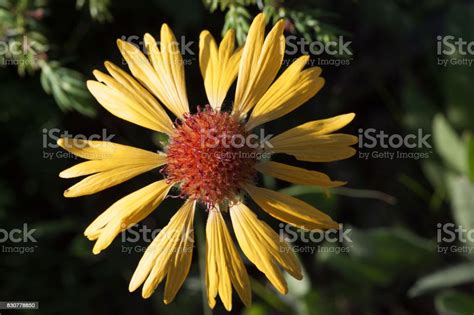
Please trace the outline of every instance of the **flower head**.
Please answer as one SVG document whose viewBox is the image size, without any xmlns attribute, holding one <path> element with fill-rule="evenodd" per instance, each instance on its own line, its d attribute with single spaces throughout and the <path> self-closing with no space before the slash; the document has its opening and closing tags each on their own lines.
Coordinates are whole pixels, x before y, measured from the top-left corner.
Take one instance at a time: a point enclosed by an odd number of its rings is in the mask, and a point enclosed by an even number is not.
<svg viewBox="0 0 474 315">
<path fill-rule="evenodd" d="M 249 277 L 223 217 L 229 216 L 240 249 L 267 277 L 277 290 L 284 294 L 288 290 L 281 269 L 298 279 L 302 277 L 300 265 L 289 244 L 274 231 L 243 203 L 246 194 L 263 210 L 279 220 L 305 230 L 338 228 L 338 224 L 321 211 L 304 202 L 281 193 L 256 186 L 256 172 L 262 173 L 291 183 L 332 187 L 343 185 L 341 181 L 333 181 L 325 174 L 258 158 L 261 153 L 292 155 L 300 161 L 327 162 L 348 158 L 356 152 L 351 146 L 358 140 L 355 136 L 333 133 L 351 122 L 355 114 L 347 114 L 327 119 L 311 121 L 262 142 L 251 132 L 254 128 L 291 112 L 316 94 L 324 84 L 320 67 L 305 68 L 309 56 L 299 57 L 277 78 L 285 51 L 284 22 L 278 21 L 265 38 L 265 18 L 261 13 L 252 22 L 244 48 L 234 48 L 234 31 L 229 31 L 218 46 L 208 30 L 201 33 L 199 63 L 209 104 L 191 113 L 186 92 L 183 62 L 173 34 L 166 24 L 162 26 L 160 46 L 149 33 L 144 36 L 148 57 L 132 44 L 119 40 L 118 47 L 128 65 L 131 75 L 109 62 L 104 63 L 108 74 L 95 70 L 96 81 L 87 81 L 88 88 L 102 106 L 117 117 L 169 136 L 169 143 L 163 152 L 152 152 L 111 142 L 62 139 L 58 142 L 63 148 L 87 160 L 60 173 L 65 178 L 88 176 L 64 192 L 65 197 L 75 197 L 95 193 L 159 167 L 164 177 L 120 199 L 103 212 L 85 231 L 85 235 L 96 242 L 92 251 L 97 254 L 109 246 L 118 234 L 151 214 L 175 186 L 185 202 L 148 247 L 131 280 L 129 290 L 133 291 L 143 285 L 142 296 L 147 299 L 165 278 L 164 301 L 170 303 L 185 280 L 191 264 L 194 242 L 193 225 L 196 206 L 202 205 L 207 209 L 206 242 L 206 283 L 209 306 L 214 307 L 218 294 L 227 311 L 232 308 L 232 287 L 246 305 L 251 303 Z M 231 112 L 223 111 L 222 106 L 228 91 L 237 78 L 236 89 Z M 176 117 L 174 124 L 162 104 Z"/>
<path fill-rule="evenodd" d="M 227 201 L 235 202 L 244 184 L 252 182 L 256 171 L 254 167 L 256 163 L 255 149 L 252 143 L 246 143 L 250 134 L 236 118 L 225 112 L 216 111 L 209 107 L 193 115 L 186 114 L 182 122 L 178 124 L 167 149 L 167 162 L 164 168 L 164 173 L 169 181 L 179 183 L 181 192 L 183 196 L 198 200 L 211 209 Z"/>
</svg>

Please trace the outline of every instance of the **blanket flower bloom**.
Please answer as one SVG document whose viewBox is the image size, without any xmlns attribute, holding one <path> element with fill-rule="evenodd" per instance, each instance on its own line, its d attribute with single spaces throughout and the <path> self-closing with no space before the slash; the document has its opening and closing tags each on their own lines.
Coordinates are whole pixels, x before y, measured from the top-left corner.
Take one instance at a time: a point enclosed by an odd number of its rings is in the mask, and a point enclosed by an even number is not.
<svg viewBox="0 0 474 315">
<path fill-rule="evenodd" d="M 205 278 L 209 307 L 214 308 L 218 294 L 226 310 L 232 310 L 232 287 L 246 306 L 251 303 L 251 290 L 246 269 L 223 216 L 229 216 L 240 250 L 269 280 L 278 291 L 285 295 L 288 289 L 281 270 L 298 279 L 302 278 L 301 267 L 289 244 L 274 231 L 243 203 L 244 195 L 249 195 L 261 209 L 281 221 L 306 230 L 338 228 L 338 224 L 321 211 L 293 197 L 254 185 L 258 172 L 295 184 L 337 187 L 345 183 L 331 180 L 326 174 L 258 158 L 261 153 L 292 155 L 300 161 L 327 162 L 345 159 L 354 155 L 355 150 L 350 146 L 357 142 L 357 137 L 333 132 L 349 124 L 354 117 L 352 113 L 302 124 L 261 143 L 252 132 L 254 128 L 285 115 L 312 98 L 324 85 L 320 67 L 304 68 L 310 57 L 302 55 L 276 78 L 283 60 L 285 48 L 284 23 L 280 20 L 265 37 L 265 17 L 261 13 L 252 22 L 245 45 L 241 48 L 234 47 L 234 31 L 229 31 L 218 46 L 208 30 L 201 33 L 199 44 L 199 63 L 209 104 L 191 114 L 186 91 L 183 61 L 174 36 L 166 24 L 162 25 L 160 46 L 149 33 L 144 38 L 147 56 L 132 44 L 118 39 L 118 47 L 129 68 L 131 75 L 109 62 L 104 62 L 108 73 L 93 71 L 96 81 L 87 81 L 88 89 L 105 109 L 117 117 L 169 136 L 169 142 L 163 152 L 152 152 L 111 142 L 62 138 L 57 143 L 66 150 L 87 160 L 61 172 L 63 178 L 87 176 L 64 192 L 65 197 L 75 197 L 92 194 L 121 183 L 147 171 L 160 168 L 164 177 L 120 199 L 103 212 L 85 229 L 85 237 L 96 242 L 92 253 L 97 254 L 109 246 L 118 234 L 145 218 L 157 208 L 174 186 L 178 189 L 185 202 L 148 247 L 131 279 L 129 289 L 133 291 L 142 286 L 142 296 L 147 299 L 164 279 L 164 300 L 166 304 L 172 301 L 185 280 L 191 265 L 194 242 L 193 220 L 197 203 L 207 208 L 206 239 L 206 271 Z M 226 94 L 236 79 L 236 90 L 231 112 L 221 110 Z M 174 124 L 162 105 L 176 117 Z M 252 141 L 231 141 L 239 139 L 252 139 Z"/>
</svg>

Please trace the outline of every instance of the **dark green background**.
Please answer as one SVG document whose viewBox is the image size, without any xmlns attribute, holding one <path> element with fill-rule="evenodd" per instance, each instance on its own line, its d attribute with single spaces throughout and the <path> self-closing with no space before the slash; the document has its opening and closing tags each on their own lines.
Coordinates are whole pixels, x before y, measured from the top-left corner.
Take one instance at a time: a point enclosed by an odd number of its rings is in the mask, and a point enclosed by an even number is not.
<svg viewBox="0 0 474 315">
<path fill-rule="evenodd" d="M 303 163 L 287 157 L 277 156 L 276 160 L 327 172 L 331 178 L 348 182 L 347 189 L 332 191 L 329 197 L 317 189 L 304 190 L 279 181 L 262 180 L 268 188 L 285 189 L 328 213 L 337 221 L 353 229 L 351 254 L 300 254 L 307 276 L 302 284 L 290 283 L 290 294 L 285 297 L 278 296 L 255 267 L 249 264 L 247 268 L 254 279 L 254 307 L 244 310 L 235 294 L 233 313 L 248 314 L 472 314 L 474 306 L 472 279 L 474 274 L 473 255 L 438 254 L 436 241 L 437 223 L 453 223 L 473 229 L 473 140 L 469 137 L 473 124 L 473 66 L 437 66 L 436 36 L 451 35 L 473 42 L 474 6 L 471 1 L 426 0 L 414 1 L 393 0 L 379 1 L 355 1 L 287 1 L 284 6 L 320 9 L 336 14 L 321 19 L 345 31 L 353 52 L 349 66 L 323 67 L 326 84 L 322 91 L 305 105 L 283 118 L 265 125 L 266 130 L 274 134 L 307 121 L 355 111 L 357 119 L 343 131 L 357 135 L 359 128 L 375 128 L 391 134 L 410 134 L 421 128 L 432 136 L 429 141 L 434 148 L 420 150 L 429 153 L 429 159 L 360 159 L 357 155 L 349 160 L 326 164 Z M 167 306 L 162 303 L 162 287 L 148 300 L 143 300 L 138 292 L 128 293 L 128 282 L 142 254 L 122 254 L 120 239 L 97 257 L 91 253 L 92 244 L 82 234 L 86 226 L 114 201 L 159 177 L 158 171 L 151 172 L 95 195 L 72 199 L 63 198 L 62 192 L 76 181 L 59 179 L 58 172 L 78 162 L 70 158 L 44 159 L 44 152 L 56 152 L 60 150 L 43 147 L 43 129 L 59 128 L 72 134 L 101 134 L 102 127 L 115 136 L 113 141 L 156 151 L 157 137 L 149 131 L 116 118 L 93 102 L 98 114 L 93 119 L 75 111 L 63 112 L 41 87 L 38 73 L 20 78 L 14 65 L 0 68 L 0 119 L 2 146 L 0 162 L 0 227 L 9 230 L 27 223 L 38 240 L 34 252 L 24 255 L 0 253 L 0 301 L 40 301 L 40 309 L 26 314 L 175 314 L 204 312 L 197 259 L 197 252 L 187 281 L 172 304 Z M 199 1 L 130 1 L 114 0 L 110 9 L 114 21 L 99 23 L 92 20 L 86 10 L 76 10 L 74 1 L 49 1 L 46 17 L 41 22 L 51 47 L 48 57 L 82 73 L 89 79 L 94 68 L 103 69 L 103 61 L 122 62 L 114 41 L 122 36 L 143 35 L 146 31 L 158 37 L 161 24 L 167 22 L 177 35 L 196 42 L 191 46 L 196 55 L 184 57 L 193 60 L 192 65 L 185 67 L 189 100 L 192 107 L 207 104 L 197 61 L 199 31 L 207 28 L 217 37 L 224 23 L 226 13 L 218 10 L 212 13 Z M 180 204 L 175 200 L 168 200 L 143 223 L 150 227 L 163 227 Z M 440 270 L 433 283 L 410 290 L 420 278 Z M 459 169 L 451 162 L 461 156 L 471 163 L 469 169 Z M 252 208 L 276 228 L 279 224 L 250 203 Z M 248 9 L 253 17 L 260 11 L 256 5 L 249 5 Z M 224 314 L 219 301 L 215 314 Z M 204 219 L 206 214 L 203 209 L 197 213 Z M 20 310 L 0 313 L 21 314 Z M 363 151 L 381 151 L 377 148 Z"/>
</svg>

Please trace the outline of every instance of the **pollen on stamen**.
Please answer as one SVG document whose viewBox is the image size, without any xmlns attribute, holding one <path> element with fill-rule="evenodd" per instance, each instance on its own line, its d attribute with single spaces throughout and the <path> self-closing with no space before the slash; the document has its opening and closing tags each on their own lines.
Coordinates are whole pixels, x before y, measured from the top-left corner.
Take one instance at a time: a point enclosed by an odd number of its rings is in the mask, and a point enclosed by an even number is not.
<svg viewBox="0 0 474 315">
<path fill-rule="evenodd" d="M 249 141 L 250 137 L 244 126 L 228 113 L 213 110 L 209 105 L 202 109 L 198 108 L 197 114 L 187 114 L 176 126 L 176 132 L 170 140 L 167 151 L 167 162 L 163 171 L 168 180 L 179 184 L 182 196 L 200 201 L 210 209 L 223 202 L 234 202 L 241 191 L 242 185 L 252 181 L 255 175 L 256 154 L 257 150 L 254 142 Z"/>
</svg>

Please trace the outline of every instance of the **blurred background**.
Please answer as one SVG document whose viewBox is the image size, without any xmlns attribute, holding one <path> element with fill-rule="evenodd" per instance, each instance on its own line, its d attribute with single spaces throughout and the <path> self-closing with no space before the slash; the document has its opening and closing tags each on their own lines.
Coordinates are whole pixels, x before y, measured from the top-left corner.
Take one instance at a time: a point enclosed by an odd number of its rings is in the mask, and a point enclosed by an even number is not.
<svg viewBox="0 0 474 315">
<path fill-rule="evenodd" d="M 135 246 L 116 239 L 112 246 L 98 256 L 91 254 L 92 244 L 83 235 L 84 228 L 114 201 L 161 176 L 157 170 L 94 195 L 67 200 L 61 193 L 76 181 L 59 179 L 60 171 L 78 162 L 74 157 L 55 147 L 55 139 L 66 132 L 72 135 L 113 134 L 113 141 L 155 151 L 164 137 L 111 116 L 93 99 L 85 87 L 93 69 L 103 69 L 103 61 L 109 60 L 125 68 L 114 41 L 121 37 L 139 45 L 144 32 L 149 32 L 158 38 L 161 24 L 167 22 L 178 37 L 191 45 L 184 55 L 188 96 L 192 105 L 205 105 L 206 100 L 198 63 L 198 39 L 200 30 L 209 29 L 216 37 L 229 28 L 236 28 L 239 44 L 244 41 L 251 19 L 260 11 L 267 12 L 270 25 L 280 18 L 287 20 L 285 34 L 296 40 L 325 45 L 336 42 L 337 53 L 310 50 L 316 63 L 321 65 L 326 84 L 322 91 L 305 105 L 283 118 L 265 125 L 265 130 L 275 134 L 304 122 L 354 111 L 357 119 L 343 131 L 360 137 L 359 153 L 349 160 L 326 164 L 304 163 L 286 156 L 275 156 L 275 160 L 326 172 L 331 178 L 349 182 L 346 186 L 326 192 L 316 187 L 302 187 L 266 178 L 259 179 L 263 185 L 298 197 L 329 214 L 349 231 L 349 239 L 341 242 L 303 241 L 299 238 L 293 243 L 307 274 L 302 282 L 289 279 L 289 293 L 285 296 L 278 295 L 253 265 L 246 264 L 252 278 L 253 306 L 244 310 L 236 295 L 232 313 L 250 315 L 283 314 L 474 314 L 474 139 L 471 134 L 474 120 L 474 64 L 474 5 L 472 1 L 435 0 L 337 1 L 309 0 L 214 0 L 196 1 L 134 0 L 0 0 L 0 125 L 3 146 L 0 161 L 0 301 L 39 301 L 40 309 L 28 311 L 0 311 L 4 314 L 181 314 L 187 312 L 210 314 L 203 297 L 199 262 L 202 252 L 196 251 L 190 275 L 173 303 L 164 306 L 161 286 L 149 300 L 143 300 L 138 292 L 128 293 L 128 282 L 142 254 Z M 429 146 L 383 148 L 380 140 L 371 145 L 371 137 L 383 131 L 387 135 L 419 136 L 420 129 Z M 165 226 L 180 202 L 171 198 L 141 224 L 150 228 Z M 28 238 L 15 242 L 3 236 L 14 229 L 31 231 L 35 242 Z M 252 208 L 279 232 L 279 223 L 252 204 Z M 299 47 L 284 60 L 292 60 L 304 51 Z M 225 314 L 219 302 L 214 314 Z M 196 214 L 205 219 L 203 211 Z"/>
</svg>

